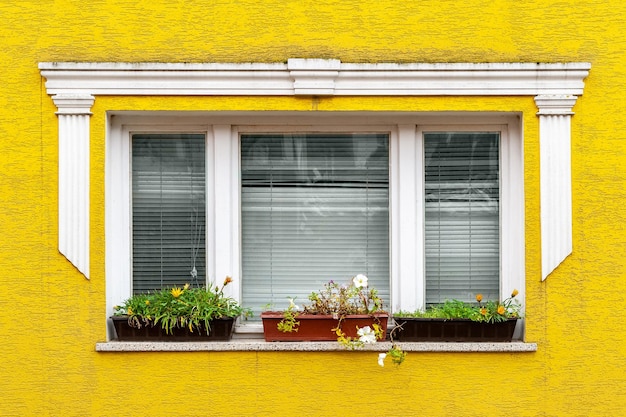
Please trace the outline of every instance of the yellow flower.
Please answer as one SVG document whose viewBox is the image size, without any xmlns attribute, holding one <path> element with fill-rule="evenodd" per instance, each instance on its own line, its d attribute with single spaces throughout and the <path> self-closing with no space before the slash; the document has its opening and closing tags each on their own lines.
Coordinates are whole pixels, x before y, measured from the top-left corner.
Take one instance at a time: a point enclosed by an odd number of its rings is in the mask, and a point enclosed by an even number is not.
<svg viewBox="0 0 626 417">
<path fill-rule="evenodd" d="M 505 311 L 505 307 L 503 305 L 499 305 L 497 311 L 498 314 L 503 315 L 504 315 Z"/>
<path fill-rule="evenodd" d="M 223 286 L 225 286 L 232 282 L 233 281 L 231 277 L 230 276 L 226 276 L 225 280 L 224 281 Z"/>
<path fill-rule="evenodd" d="M 482 294 L 477 294 L 476 296 L 476 300 L 477 302 L 481 302 L 483 298 Z"/>
<path fill-rule="evenodd" d="M 186 290 L 189 288 L 190 284 L 188 283 L 186 283 L 183 289 Z"/>
<path fill-rule="evenodd" d="M 179 288 L 172 288 L 171 293 L 174 298 L 177 298 L 182 294 L 184 290 L 183 290 Z"/>
<path fill-rule="evenodd" d="M 487 313 L 487 312 L 486 308 L 482 307 L 480 311 L 481 315 L 485 316 Z"/>
<path fill-rule="evenodd" d="M 520 292 L 516 289 L 514 289 L 511 295 L 511 297 L 514 297 L 518 295 L 519 293 Z"/>
<path fill-rule="evenodd" d="M 145 300 L 145 304 L 148 305 L 150 304 L 150 301 L 149 300 Z"/>
<path fill-rule="evenodd" d="M 133 313 L 131 308 L 129 307 L 128 306 L 127 311 L 128 315 L 132 315 Z"/>
</svg>

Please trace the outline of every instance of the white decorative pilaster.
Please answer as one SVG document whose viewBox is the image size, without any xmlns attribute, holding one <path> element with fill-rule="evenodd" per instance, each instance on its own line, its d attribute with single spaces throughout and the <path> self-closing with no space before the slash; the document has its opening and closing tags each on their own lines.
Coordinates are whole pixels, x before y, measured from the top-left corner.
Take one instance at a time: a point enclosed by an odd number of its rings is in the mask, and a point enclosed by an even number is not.
<svg viewBox="0 0 626 417">
<path fill-rule="evenodd" d="M 539 118 L 540 166 L 541 239 L 542 253 L 542 280 L 545 280 L 572 251 L 572 190 L 571 167 L 571 124 L 572 109 L 578 96 L 566 95 L 538 95 L 534 98 L 539 110 L 538 114 Z"/>
<path fill-rule="evenodd" d="M 89 167 L 90 153 L 89 149 L 90 131 L 90 109 L 94 102 L 94 97 L 90 95 L 54 95 L 52 98 L 58 109 L 59 143 L 58 147 L 59 151 L 58 181 L 59 251 L 89 280 L 89 182 L 90 174 Z"/>
</svg>

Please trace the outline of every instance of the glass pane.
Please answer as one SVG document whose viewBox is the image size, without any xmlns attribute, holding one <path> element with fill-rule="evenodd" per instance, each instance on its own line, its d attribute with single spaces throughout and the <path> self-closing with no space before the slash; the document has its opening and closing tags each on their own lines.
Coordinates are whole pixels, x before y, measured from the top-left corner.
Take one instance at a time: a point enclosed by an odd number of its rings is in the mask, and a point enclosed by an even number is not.
<svg viewBox="0 0 626 417">
<path fill-rule="evenodd" d="M 366 274 L 385 300 L 389 301 L 389 197 L 388 134 L 247 134 L 241 136 L 242 162 L 242 223 L 243 303 L 257 312 L 270 303 L 276 309 L 287 308 L 289 297 L 296 297 L 298 305 L 307 302 L 307 296 L 328 281 L 347 282 L 358 273 Z"/>
<path fill-rule="evenodd" d="M 499 180 L 499 132 L 468 132 L 464 133 L 426 133 L 424 137 L 425 147 L 425 254 L 426 276 L 426 305 L 441 303 L 447 299 L 474 301 L 476 293 L 481 293 L 486 299 L 497 299 L 499 295 L 500 269 Z"/>
<path fill-rule="evenodd" d="M 205 224 L 205 137 L 200 134 L 135 134 L 132 138 L 132 166 L 133 292 L 137 293 L 166 287 L 179 286 L 188 283 L 197 286 L 204 286 L 206 281 Z"/>
</svg>

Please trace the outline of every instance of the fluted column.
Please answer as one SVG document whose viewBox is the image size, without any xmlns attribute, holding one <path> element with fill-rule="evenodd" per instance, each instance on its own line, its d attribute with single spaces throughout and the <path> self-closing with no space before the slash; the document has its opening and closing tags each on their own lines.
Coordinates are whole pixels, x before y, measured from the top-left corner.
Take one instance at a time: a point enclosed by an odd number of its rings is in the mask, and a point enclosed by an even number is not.
<svg viewBox="0 0 626 417">
<path fill-rule="evenodd" d="M 59 251 L 89 280 L 89 212 L 90 204 L 89 194 L 90 190 L 89 183 L 90 173 L 89 169 L 90 153 L 90 110 L 95 98 L 90 95 L 54 95 L 53 100 L 58 109 L 59 142 L 58 167 L 58 201 Z"/>
<path fill-rule="evenodd" d="M 572 251 L 572 188 L 571 165 L 571 123 L 572 109 L 578 96 L 564 95 L 540 95 L 535 97 L 535 101 L 539 109 L 538 113 L 540 129 L 540 183 L 542 266 L 542 280 L 545 280 Z"/>
</svg>

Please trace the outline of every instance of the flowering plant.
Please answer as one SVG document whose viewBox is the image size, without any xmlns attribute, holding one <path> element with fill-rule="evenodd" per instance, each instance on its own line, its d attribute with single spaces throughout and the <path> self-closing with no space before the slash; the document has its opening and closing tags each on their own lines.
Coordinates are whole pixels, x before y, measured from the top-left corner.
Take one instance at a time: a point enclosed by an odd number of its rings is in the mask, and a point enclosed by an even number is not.
<svg viewBox="0 0 626 417">
<path fill-rule="evenodd" d="M 323 289 L 317 292 L 312 292 L 308 297 L 312 304 L 303 306 L 303 312 L 310 314 L 322 314 L 331 315 L 339 317 L 352 314 L 371 314 L 377 312 L 382 312 L 383 301 L 378 295 L 377 289 L 372 288 L 368 288 L 368 278 L 362 274 L 354 276 L 350 285 L 341 285 L 332 281 L 325 284 Z"/>
<path fill-rule="evenodd" d="M 337 320 L 337 326 L 331 330 L 336 333 L 338 342 L 350 349 L 357 349 L 380 340 L 384 340 L 386 335 L 379 319 L 375 314 L 380 313 L 387 314 L 383 309 L 383 301 L 378 294 L 377 290 L 373 288 L 368 288 L 368 278 L 362 274 L 357 274 L 348 285 L 342 285 L 332 281 L 325 284 L 322 290 L 311 293 L 308 297 L 310 304 L 305 305 L 301 308 L 295 304 L 294 299 L 290 299 L 290 305 L 283 313 L 283 319 L 276 325 L 281 332 L 297 332 L 300 324 L 298 318 L 300 314 L 329 315 Z M 365 326 L 357 329 L 356 337 L 347 336 L 341 328 L 344 320 L 347 315 L 370 315 L 373 319 L 372 326 Z M 388 356 L 392 358 L 393 363 L 398 364 L 403 362 L 406 354 L 393 343 L 391 349 L 386 353 L 380 353 L 378 361 L 379 365 L 384 366 L 384 359 Z"/>
<path fill-rule="evenodd" d="M 443 304 L 431 307 L 423 311 L 419 311 L 411 312 L 401 311 L 395 314 L 396 317 L 413 317 L 432 318 L 455 319 L 467 319 L 478 322 L 485 322 L 489 323 L 502 322 L 509 319 L 521 317 L 521 305 L 515 297 L 519 294 L 518 290 L 514 289 L 510 297 L 502 301 L 489 301 L 483 302 L 483 296 L 480 294 L 475 295 L 476 303 L 470 303 L 457 300 L 446 300 Z"/>
<path fill-rule="evenodd" d="M 203 325 L 208 332 L 210 328 L 210 320 L 224 318 L 236 318 L 242 315 L 247 318 L 251 315 L 251 311 L 241 306 L 233 299 L 225 296 L 223 292 L 224 287 L 233 281 L 231 277 L 226 277 L 221 287 L 209 285 L 208 288 L 190 288 L 188 283 L 183 288 L 177 287 L 166 289 L 144 294 L 137 294 L 124 301 L 123 305 L 114 307 L 114 316 L 128 316 L 128 322 L 133 327 L 140 328 L 147 325 L 155 326 L 159 324 L 169 335 L 175 327 L 183 328 L 188 327 L 190 331 Z"/>
</svg>

